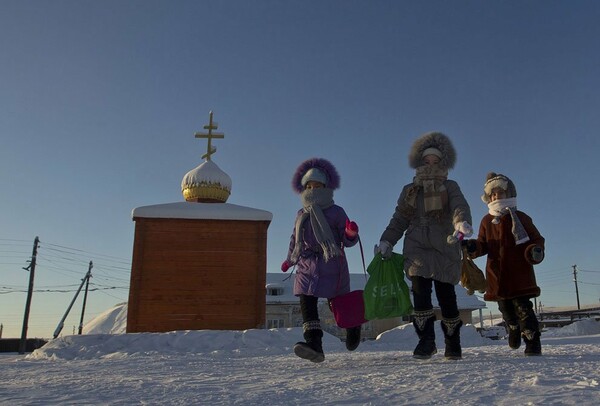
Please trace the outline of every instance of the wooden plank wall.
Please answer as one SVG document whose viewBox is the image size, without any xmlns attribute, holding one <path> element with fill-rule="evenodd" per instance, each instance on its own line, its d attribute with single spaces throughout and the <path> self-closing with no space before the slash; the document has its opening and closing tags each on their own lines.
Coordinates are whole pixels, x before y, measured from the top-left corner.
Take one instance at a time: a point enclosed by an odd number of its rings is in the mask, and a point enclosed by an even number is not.
<svg viewBox="0 0 600 406">
<path fill-rule="evenodd" d="M 127 332 L 162 332 L 178 330 L 214 329 L 221 330 L 239 330 L 263 327 L 265 322 L 266 245 L 268 221 L 162 219 L 136 218 L 136 223 L 128 311 Z"/>
</svg>

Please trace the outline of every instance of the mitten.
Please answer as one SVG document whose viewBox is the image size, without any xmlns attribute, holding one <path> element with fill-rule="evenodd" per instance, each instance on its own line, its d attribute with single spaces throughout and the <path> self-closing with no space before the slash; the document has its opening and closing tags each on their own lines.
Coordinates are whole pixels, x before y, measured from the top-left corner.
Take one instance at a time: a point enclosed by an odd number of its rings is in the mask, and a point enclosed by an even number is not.
<svg viewBox="0 0 600 406">
<path fill-rule="evenodd" d="M 468 222 L 464 221 L 459 223 L 455 224 L 455 230 L 462 234 L 463 236 L 467 238 L 472 236 L 473 232 L 473 228 L 472 227 Z"/>
<path fill-rule="evenodd" d="M 348 239 L 353 240 L 355 239 L 358 233 L 358 228 L 357 224 L 353 221 L 348 220 L 347 218 L 346 221 L 345 234 Z"/>
<path fill-rule="evenodd" d="M 285 273 L 285 271 L 286 273 L 291 266 L 291 263 L 287 260 L 285 260 L 281 265 L 281 271 Z"/>
<path fill-rule="evenodd" d="M 391 258 L 393 252 L 393 248 L 391 244 L 385 240 L 381 240 L 379 244 L 380 245 L 375 245 L 375 254 L 380 253 L 383 259 L 387 259 Z"/>
<path fill-rule="evenodd" d="M 538 264 L 542 262 L 544 258 L 545 254 L 543 248 L 537 245 L 530 245 L 526 250 L 526 254 L 529 261 L 533 264 Z"/>
<path fill-rule="evenodd" d="M 465 237 L 469 237 L 474 233 L 471 226 L 468 222 L 465 221 L 455 224 L 455 230 L 453 234 L 448 236 L 447 239 L 448 244 L 453 244 L 459 241 L 462 241 Z"/>
<path fill-rule="evenodd" d="M 464 234 L 457 230 L 455 230 L 453 234 L 448 236 L 447 239 L 448 244 L 453 244 L 459 241 L 462 241 L 464 237 Z"/>
</svg>

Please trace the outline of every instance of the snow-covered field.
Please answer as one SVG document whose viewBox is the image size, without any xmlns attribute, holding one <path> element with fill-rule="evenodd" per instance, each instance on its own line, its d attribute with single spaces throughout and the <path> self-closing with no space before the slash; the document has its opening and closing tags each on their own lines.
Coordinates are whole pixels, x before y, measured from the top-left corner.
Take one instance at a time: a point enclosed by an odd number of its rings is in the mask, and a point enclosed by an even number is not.
<svg viewBox="0 0 600 406">
<path fill-rule="evenodd" d="M 411 326 L 399 327 L 383 334 L 375 341 L 363 342 L 355 352 L 347 352 L 342 342 L 326 334 L 324 344 L 327 359 L 319 365 L 294 357 L 290 347 L 301 338 L 301 328 L 245 331 L 187 331 L 158 334 L 150 333 L 128 334 L 93 334 L 102 330 L 117 330 L 119 313 L 112 312 L 86 326 L 88 334 L 57 338 L 29 355 L 0 354 L 0 403 L 10 405 L 96 404 L 109 405 L 148 404 L 189 405 L 193 404 L 330 405 L 560 405 L 600 405 L 600 322 L 587 319 L 559 329 L 547 331 L 542 336 L 543 357 L 524 357 L 523 348 L 510 351 L 505 340 L 493 340 L 481 337 L 471 325 L 461 329 L 464 358 L 458 361 L 446 361 L 443 356 L 443 338 L 437 321 L 437 342 L 440 352 L 429 361 L 417 361 L 411 355 L 417 339 Z"/>
</svg>

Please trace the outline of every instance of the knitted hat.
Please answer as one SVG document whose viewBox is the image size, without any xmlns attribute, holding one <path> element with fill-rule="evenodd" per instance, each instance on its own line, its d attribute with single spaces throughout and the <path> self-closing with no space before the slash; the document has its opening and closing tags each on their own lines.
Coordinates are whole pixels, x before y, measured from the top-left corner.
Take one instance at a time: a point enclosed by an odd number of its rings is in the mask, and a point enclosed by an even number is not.
<svg viewBox="0 0 600 406">
<path fill-rule="evenodd" d="M 440 132 L 430 132 L 422 135 L 414 141 L 409 154 L 409 164 L 411 168 L 415 169 L 423 165 L 424 153 L 436 155 L 440 158 L 439 166 L 445 169 L 452 169 L 456 162 L 456 152 L 451 141 L 446 135 Z"/>
<path fill-rule="evenodd" d="M 431 147 L 423 151 L 422 156 L 422 158 L 425 158 L 427 156 L 432 155 L 436 156 L 441 159 L 442 157 L 442 153 L 437 148 Z"/>
<path fill-rule="evenodd" d="M 325 159 L 321 158 L 310 158 L 299 165 L 294 174 L 292 180 L 292 187 L 295 192 L 299 194 L 303 191 L 305 186 L 308 181 L 317 181 L 324 184 L 326 188 L 335 189 L 339 188 L 340 184 L 340 178 L 336 168 L 332 163 Z"/>
<path fill-rule="evenodd" d="M 327 178 L 325 174 L 320 170 L 316 168 L 310 168 L 302 178 L 301 180 L 301 184 L 304 188 L 309 181 L 314 181 L 319 182 L 326 186 L 327 182 Z"/>
<path fill-rule="evenodd" d="M 513 182 L 506 176 L 501 174 L 497 174 L 494 172 L 489 172 L 486 177 L 486 182 L 484 186 L 484 193 L 481 197 L 482 201 L 487 204 L 490 203 L 492 190 L 496 188 L 500 188 L 506 192 L 506 198 L 515 198 L 517 195 L 515 186 Z"/>
</svg>

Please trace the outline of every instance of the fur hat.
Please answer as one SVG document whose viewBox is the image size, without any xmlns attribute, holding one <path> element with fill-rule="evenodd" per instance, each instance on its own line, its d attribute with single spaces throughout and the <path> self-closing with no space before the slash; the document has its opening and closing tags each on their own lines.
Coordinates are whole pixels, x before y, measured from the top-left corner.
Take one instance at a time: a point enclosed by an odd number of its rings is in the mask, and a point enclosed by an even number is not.
<svg viewBox="0 0 600 406">
<path fill-rule="evenodd" d="M 409 164 L 411 168 L 415 169 L 423 165 L 423 153 L 429 150 L 428 154 L 438 155 L 435 150 L 439 151 L 440 159 L 439 165 L 446 169 L 452 169 L 456 162 L 456 152 L 450 139 L 444 134 L 440 132 L 430 132 L 422 135 L 414 141 L 409 154 Z"/>
<path fill-rule="evenodd" d="M 501 174 L 497 174 L 494 172 L 489 172 L 486 177 L 486 182 L 484 185 L 484 193 L 481 197 L 482 201 L 487 204 L 491 201 L 490 195 L 491 195 L 493 189 L 500 188 L 506 192 L 506 198 L 515 198 L 517 195 L 516 189 L 514 183 L 506 176 Z"/>
<path fill-rule="evenodd" d="M 323 183 L 328 188 L 335 190 L 340 187 L 340 178 L 336 168 L 332 163 L 325 159 L 321 158 L 310 158 L 299 165 L 294 174 L 292 180 L 292 188 L 297 193 L 301 193 L 304 189 L 304 187 L 308 181 L 313 180 Z"/>
</svg>

